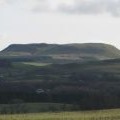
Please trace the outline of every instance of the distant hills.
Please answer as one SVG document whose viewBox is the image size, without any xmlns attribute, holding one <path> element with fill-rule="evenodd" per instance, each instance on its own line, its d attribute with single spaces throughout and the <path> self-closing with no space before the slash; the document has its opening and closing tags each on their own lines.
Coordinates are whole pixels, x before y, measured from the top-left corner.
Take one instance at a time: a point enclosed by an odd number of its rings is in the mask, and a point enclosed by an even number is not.
<svg viewBox="0 0 120 120">
<path fill-rule="evenodd" d="M 120 56 L 120 50 L 115 47 L 111 45 L 99 43 L 93 43 L 75 44 L 51 44 L 42 43 L 38 44 L 13 44 L 9 46 L 0 52 L 0 56 L 18 57 L 23 57 L 27 56 L 30 57 L 38 56 L 36 57 L 45 56 L 51 57 L 51 59 L 64 60 L 78 60 L 76 61 L 83 60 L 91 60 L 96 59 L 101 60 L 115 58 L 119 58 Z"/>
</svg>

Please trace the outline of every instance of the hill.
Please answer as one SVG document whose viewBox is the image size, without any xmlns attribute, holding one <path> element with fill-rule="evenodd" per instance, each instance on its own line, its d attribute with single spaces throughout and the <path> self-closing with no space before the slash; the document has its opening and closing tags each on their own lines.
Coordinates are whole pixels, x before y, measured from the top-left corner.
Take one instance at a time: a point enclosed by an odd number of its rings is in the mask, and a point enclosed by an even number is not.
<svg viewBox="0 0 120 120">
<path fill-rule="evenodd" d="M 119 58 L 120 56 L 120 50 L 119 50 L 115 47 L 111 45 L 99 43 L 93 43 L 75 44 L 62 44 L 64 45 L 56 44 L 50 44 L 42 43 L 40 44 L 13 44 L 9 46 L 5 49 L 1 51 L 0 56 L 15 57 L 23 57 L 32 58 L 32 61 L 35 57 L 37 58 L 33 60 L 37 60 L 40 61 L 42 57 L 49 57 L 45 59 L 47 59 L 47 62 L 51 62 L 53 60 L 58 60 L 59 62 L 63 60 L 65 60 L 71 62 L 75 61 L 94 60 L 99 60 L 115 58 Z"/>
<path fill-rule="evenodd" d="M 74 104 L 78 106 L 80 110 L 94 109 L 113 108 L 119 108 L 120 106 L 120 72 L 120 59 L 111 59 L 113 60 L 96 61 L 92 62 L 80 63 L 58 64 L 50 64 L 38 65 L 30 63 L 26 64 L 28 62 L 20 62 L 16 63 L 13 62 L 11 66 L 7 68 L 5 67 L 0 67 L 0 92 L 1 96 L 5 96 L 0 98 L 0 103 L 12 103 L 17 100 L 17 101 L 28 102 L 32 103 L 36 102 L 59 103 Z"/>
<path fill-rule="evenodd" d="M 116 108 L 120 107 L 120 65 L 119 50 L 113 46 L 104 44 L 89 43 L 87 44 L 68 44 L 64 45 L 50 44 L 37 44 L 15 45 L 11 45 L 7 48 L 1 52 L 1 56 L 0 61 L 1 61 L 0 72 L 0 92 L 1 96 L 0 99 L 0 103 L 8 104 L 14 103 L 17 99 L 17 102 L 28 103 L 36 103 L 34 102 L 41 103 L 53 103 L 72 104 L 77 105 L 79 110 L 95 109 L 112 108 Z M 80 62 L 82 58 L 86 62 Z M 62 60 L 64 64 L 60 64 Z"/>
</svg>

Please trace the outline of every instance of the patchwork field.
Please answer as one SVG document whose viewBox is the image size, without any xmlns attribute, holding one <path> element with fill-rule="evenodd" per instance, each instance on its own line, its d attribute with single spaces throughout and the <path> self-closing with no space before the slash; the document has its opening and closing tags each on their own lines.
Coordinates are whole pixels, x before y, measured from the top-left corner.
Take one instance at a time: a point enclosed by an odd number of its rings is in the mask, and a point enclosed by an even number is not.
<svg viewBox="0 0 120 120">
<path fill-rule="evenodd" d="M 24 114 L 8 115 L 0 115 L 0 120 L 120 120 L 120 109 L 115 109 L 117 110 L 111 110 L 95 111 L 79 112 L 64 112 L 48 113 L 44 113 L 28 114 Z"/>
</svg>

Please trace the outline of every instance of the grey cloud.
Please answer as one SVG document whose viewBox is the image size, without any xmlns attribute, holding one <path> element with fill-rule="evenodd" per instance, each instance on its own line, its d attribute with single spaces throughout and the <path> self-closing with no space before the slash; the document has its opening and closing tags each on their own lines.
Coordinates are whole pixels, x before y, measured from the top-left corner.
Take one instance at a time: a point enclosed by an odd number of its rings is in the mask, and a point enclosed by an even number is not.
<svg viewBox="0 0 120 120">
<path fill-rule="evenodd" d="M 69 13 L 80 14 L 97 14 L 106 13 L 111 14 L 115 16 L 120 16 L 120 0 L 93 0 L 89 1 L 91 0 L 88 1 L 74 0 L 74 4 L 72 5 L 68 5 L 64 4 L 60 5 L 59 4 L 58 11 L 63 12 Z"/>
<path fill-rule="evenodd" d="M 9 5 L 13 5 L 13 6 L 17 4 L 18 6 L 19 4 L 19 7 L 28 9 L 34 12 L 43 12 L 51 10 L 48 8 L 50 8 L 49 1 L 50 0 L 1 0 L 4 1 L 5 4 Z"/>
<path fill-rule="evenodd" d="M 16 0 L 0 0 L 1 1 L 5 4 L 11 4 L 19 0 L 14 1 Z"/>
<path fill-rule="evenodd" d="M 56 7 L 53 8 L 52 4 L 54 1 L 56 2 L 57 0 L 0 0 L 3 1 L 7 4 L 14 4 L 14 3 L 22 1 L 23 3 L 28 4 L 29 4 L 30 1 L 32 1 L 33 5 L 31 5 L 30 10 L 33 12 L 59 12 L 73 14 L 100 14 L 105 13 L 110 14 L 114 16 L 120 16 L 120 0 L 73 0 L 73 2 L 74 3 L 70 4 L 59 2 L 62 0 L 58 0 L 59 1 Z M 28 7 L 26 4 L 25 8 L 26 6 Z"/>
<path fill-rule="evenodd" d="M 35 7 L 34 5 L 32 9 L 31 10 L 31 11 L 36 12 L 44 12 L 52 10 L 50 8 L 50 4 L 49 6 L 48 0 L 35 0 L 37 1 L 37 5 Z"/>
<path fill-rule="evenodd" d="M 14 3 L 16 3 L 20 0 L 0 0 L 0 5 L 3 7 L 7 5 L 9 6 L 10 5 L 14 5 Z"/>
</svg>

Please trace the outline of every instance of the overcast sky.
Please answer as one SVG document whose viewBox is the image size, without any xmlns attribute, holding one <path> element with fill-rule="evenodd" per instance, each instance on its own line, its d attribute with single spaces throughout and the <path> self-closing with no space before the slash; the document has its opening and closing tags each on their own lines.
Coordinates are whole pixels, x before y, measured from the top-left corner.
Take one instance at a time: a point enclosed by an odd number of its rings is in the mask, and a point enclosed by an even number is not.
<svg viewBox="0 0 120 120">
<path fill-rule="evenodd" d="M 12 43 L 40 43 L 44 42 L 51 43 L 78 43 L 95 42 L 99 42 L 111 44 L 115 45 L 115 46 L 120 48 L 120 0 L 0 0 L 0 50 Z"/>
</svg>

